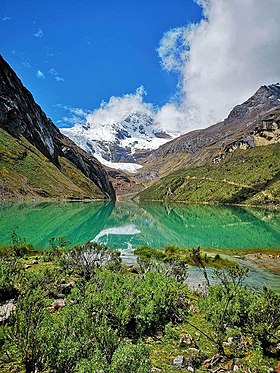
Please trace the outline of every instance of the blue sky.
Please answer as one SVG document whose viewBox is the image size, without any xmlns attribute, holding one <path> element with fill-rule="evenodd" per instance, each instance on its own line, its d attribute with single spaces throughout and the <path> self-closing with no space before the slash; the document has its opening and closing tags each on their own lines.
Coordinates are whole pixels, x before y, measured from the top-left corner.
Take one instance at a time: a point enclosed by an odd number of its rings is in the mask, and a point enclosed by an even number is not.
<svg viewBox="0 0 280 373">
<path fill-rule="evenodd" d="M 107 101 L 113 95 L 119 96 L 134 92 L 142 84 L 148 93 L 145 99 L 149 102 L 161 106 L 168 102 L 175 93 L 178 80 L 177 73 L 163 70 L 156 50 L 164 33 L 173 28 L 185 26 L 189 23 L 197 23 L 201 18 L 201 8 L 191 0 L 55 0 L 0 0 L 0 52 L 13 68 L 47 114 L 56 122 L 66 113 L 57 104 L 91 110 L 98 107 L 103 99 Z"/>
</svg>

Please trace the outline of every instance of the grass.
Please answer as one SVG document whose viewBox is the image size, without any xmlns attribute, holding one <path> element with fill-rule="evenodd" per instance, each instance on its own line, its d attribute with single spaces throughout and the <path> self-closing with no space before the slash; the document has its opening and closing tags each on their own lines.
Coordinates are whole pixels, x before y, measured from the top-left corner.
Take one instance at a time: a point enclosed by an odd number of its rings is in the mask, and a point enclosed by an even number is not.
<svg viewBox="0 0 280 373">
<path fill-rule="evenodd" d="M 2 180 L 2 188 L 4 196 L 22 199 L 41 198 L 62 199 L 103 199 L 103 194 L 93 182 L 87 178 L 68 161 L 64 158 L 59 159 L 61 166 L 60 170 L 24 138 L 15 138 L 2 129 L 0 129 L 0 183 Z"/>
<path fill-rule="evenodd" d="M 143 260 L 149 260 L 153 259 L 159 261 L 167 263 L 171 261 L 173 262 L 176 261 L 187 264 L 193 266 L 197 265 L 193 258 L 192 251 L 191 249 L 181 248 L 174 246 L 168 246 L 162 249 L 155 249 L 148 247 L 144 246 L 137 248 L 134 252 L 134 254 Z M 223 258 L 218 254 L 213 255 L 209 254 L 203 250 L 201 253 L 203 263 L 205 267 L 222 268 L 227 268 L 232 267 L 237 264 L 233 261 Z"/>
<path fill-rule="evenodd" d="M 280 147 L 280 143 L 275 145 L 263 146 L 248 150 L 243 150 L 239 149 L 227 155 L 226 158 L 217 164 L 208 164 L 203 166 L 177 171 L 161 179 L 145 190 L 135 197 L 142 201 L 147 200 L 171 202 L 202 203 L 216 203 L 260 205 L 271 204 L 280 204 L 280 169 L 279 165 Z"/>
</svg>

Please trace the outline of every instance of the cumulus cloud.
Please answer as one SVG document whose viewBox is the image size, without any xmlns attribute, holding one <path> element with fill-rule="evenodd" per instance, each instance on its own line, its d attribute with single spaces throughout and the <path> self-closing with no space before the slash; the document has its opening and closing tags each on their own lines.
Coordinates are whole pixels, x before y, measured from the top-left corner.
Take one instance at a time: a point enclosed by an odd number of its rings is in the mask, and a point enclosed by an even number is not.
<svg viewBox="0 0 280 373">
<path fill-rule="evenodd" d="M 179 72 L 180 76 L 181 104 L 175 117 L 175 126 L 180 116 L 185 122 L 185 131 L 197 127 L 203 127 L 225 118 L 232 107 L 244 101 L 258 89 L 261 85 L 274 83 L 280 80 L 280 2 L 276 0 L 248 0 L 244 1 L 236 0 L 227 1 L 223 0 L 197 0 L 198 5 L 202 7 L 204 16 L 200 23 L 170 30 L 162 38 L 158 51 L 163 66 L 166 70 Z M 165 112 L 170 114 L 170 104 L 161 109 L 163 117 Z M 181 122 L 180 127 L 184 126 Z"/>
<path fill-rule="evenodd" d="M 142 85 L 141 87 L 137 88 L 135 93 L 131 94 L 126 94 L 120 97 L 112 96 L 108 102 L 102 102 L 99 108 L 95 110 L 87 116 L 87 121 L 90 123 L 103 124 L 105 123 L 110 124 L 124 120 L 129 114 L 136 113 L 140 112 L 140 113 L 153 116 L 154 114 L 154 109 L 152 105 L 144 102 L 144 97 L 147 93 Z"/>
<path fill-rule="evenodd" d="M 43 30 L 41 29 L 43 28 L 38 28 L 37 32 L 32 35 L 37 38 L 42 38 L 44 34 Z"/>
<path fill-rule="evenodd" d="M 13 19 L 7 16 L 4 16 L 2 19 L 2 21 L 7 22 L 5 21 L 10 21 Z"/>
<path fill-rule="evenodd" d="M 144 87 L 140 85 L 134 93 L 124 95 L 119 97 L 113 95 L 107 102 L 103 101 L 100 105 L 100 107 L 92 111 L 77 108 L 73 108 L 59 104 L 57 106 L 69 112 L 69 114 L 63 117 L 62 122 L 58 124 L 62 127 L 66 126 L 70 124 L 74 125 L 89 124 L 108 128 L 109 133 L 110 131 L 110 125 L 121 121 L 127 118 L 128 116 L 136 113 L 142 116 L 147 116 L 151 118 L 154 123 L 154 130 L 160 130 L 157 121 L 157 108 L 151 104 L 144 101 L 146 94 Z"/>
<path fill-rule="evenodd" d="M 40 79 L 46 79 L 45 75 L 41 70 L 37 70 L 36 75 L 37 78 Z"/>
<path fill-rule="evenodd" d="M 280 0 L 275 0 L 194 0 L 203 9 L 203 16 L 200 22 L 169 30 L 163 35 L 157 51 L 163 68 L 168 71 L 177 73 L 179 78 L 175 100 L 166 104 L 160 108 L 156 108 L 151 104 L 145 102 L 145 91 L 143 87 L 138 88 L 134 94 L 127 94 L 121 97 L 112 96 L 107 103 L 103 102 L 100 107 L 88 115 L 83 119 L 91 123 L 113 123 L 121 120 L 131 113 L 138 111 L 153 116 L 159 129 L 175 134 L 184 133 L 196 128 L 202 128 L 210 125 L 225 118 L 233 107 L 249 98 L 261 85 L 275 83 L 280 80 Z"/>
</svg>

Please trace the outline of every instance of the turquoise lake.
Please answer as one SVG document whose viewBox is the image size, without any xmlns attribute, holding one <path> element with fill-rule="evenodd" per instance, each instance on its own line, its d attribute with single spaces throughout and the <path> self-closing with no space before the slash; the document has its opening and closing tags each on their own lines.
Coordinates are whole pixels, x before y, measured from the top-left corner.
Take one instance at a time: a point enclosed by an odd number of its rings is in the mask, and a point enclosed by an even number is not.
<svg viewBox="0 0 280 373">
<path fill-rule="evenodd" d="M 38 248 L 48 248 L 50 238 L 64 236 L 73 245 L 91 240 L 108 245 L 111 248 L 131 249 L 141 245 L 146 245 L 157 248 L 172 244 L 176 244 L 183 247 L 226 248 L 280 248 L 280 212 L 254 208 L 220 206 L 216 207 L 201 205 L 190 206 L 186 205 L 167 205 L 152 203 L 119 202 L 115 204 L 108 202 L 96 202 L 84 203 L 80 202 L 42 203 L 21 203 L 1 202 L 0 207 L 0 246 L 11 244 L 11 232 L 16 229 L 17 234 Z"/>
<path fill-rule="evenodd" d="M 63 236 L 70 241 L 72 246 L 92 240 L 106 245 L 111 248 L 122 249 L 122 256 L 126 256 L 126 260 L 133 258 L 132 249 L 142 245 L 158 248 L 173 244 L 184 247 L 223 248 L 226 255 L 227 248 L 243 249 L 268 248 L 280 249 L 280 212 L 254 208 L 197 205 L 193 206 L 183 205 L 169 205 L 150 203 L 119 202 L 115 204 L 108 202 L 83 202 L 21 203 L 1 202 L 0 207 L 0 246 L 10 245 L 12 233 L 15 229 L 19 237 L 25 238 L 27 243 L 31 243 L 37 248 L 50 248 L 49 240 L 53 237 L 57 238 Z M 250 275 L 246 281 L 247 285 L 255 287 L 267 286 L 280 293 L 280 277 L 251 264 Z M 201 273 L 196 267 L 189 267 L 189 274 L 190 284 L 194 286 L 204 281 Z"/>
</svg>

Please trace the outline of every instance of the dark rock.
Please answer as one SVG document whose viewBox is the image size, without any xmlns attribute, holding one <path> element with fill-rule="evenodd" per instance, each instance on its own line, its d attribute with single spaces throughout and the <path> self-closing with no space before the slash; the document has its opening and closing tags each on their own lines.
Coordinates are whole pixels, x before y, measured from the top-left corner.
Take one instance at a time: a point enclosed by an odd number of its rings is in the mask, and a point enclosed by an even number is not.
<svg viewBox="0 0 280 373">
<path fill-rule="evenodd" d="M 138 268 L 134 266 L 131 266 L 126 270 L 131 273 L 138 274 L 139 272 Z"/>
<path fill-rule="evenodd" d="M 54 301 L 52 305 L 48 308 L 50 312 L 56 312 L 60 310 L 61 308 L 65 307 L 66 303 L 67 302 L 63 299 L 58 299 Z"/>
<path fill-rule="evenodd" d="M 19 139 L 22 135 L 28 142 L 34 146 L 51 162 L 59 169 L 61 168 L 59 157 L 64 157 L 69 161 L 77 168 L 101 190 L 106 198 L 115 199 L 115 193 L 107 174 L 103 167 L 95 158 L 84 151 L 68 138 L 62 134 L 59 130 L 36 103 L 32 95 L 24 86 L 16 74 L 0 55 L 0 127 L 7 131 L 11 135 Z"/>
</svg>

